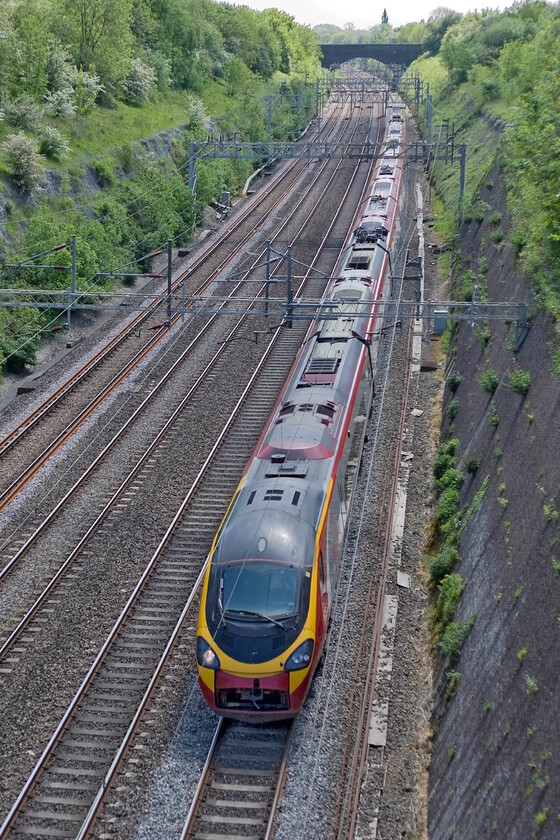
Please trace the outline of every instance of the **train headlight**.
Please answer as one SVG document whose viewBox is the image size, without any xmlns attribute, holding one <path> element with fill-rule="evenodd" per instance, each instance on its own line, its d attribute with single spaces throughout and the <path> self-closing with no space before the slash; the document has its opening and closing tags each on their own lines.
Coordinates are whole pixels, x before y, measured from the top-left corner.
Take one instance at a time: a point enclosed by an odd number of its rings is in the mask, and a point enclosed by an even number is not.
<svg viewBox="0 0 560 840">
<path fill-rule="evenodd" d="M 220 667 L 220 662 L 218 657 L 208 642 L 203 637 L 199 636 L 197 638 L 197 661 L 200 666 L 213 670 L 218 670 Z"/>
<path fill-rule="evenodd" d="M 308 667 L 311 663 L 314 645 L 313 639 L 308 639 L 299 646 L 288 658 L 284 666 L 284 670 L 289 671 L 293 671 L 302 669 Z"/>
</svg>

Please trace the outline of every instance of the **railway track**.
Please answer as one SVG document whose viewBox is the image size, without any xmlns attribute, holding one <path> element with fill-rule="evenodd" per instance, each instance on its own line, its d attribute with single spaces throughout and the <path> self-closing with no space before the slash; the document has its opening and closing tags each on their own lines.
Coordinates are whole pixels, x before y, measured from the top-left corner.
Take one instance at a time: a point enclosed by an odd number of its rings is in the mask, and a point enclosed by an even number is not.
<svg viewBox="0 0 560 840">
<path fill-rule="evenodd" d="M 378 688 L 378 672 L 383 635 L 387 618 L 386 605 L 388 591 L 394 517 L 398 498 L 397 491 L 404 445 L 407 439 L 405 432 L 410 408 L 409 404 L 412 375 L 412 368 L 410 363 L 403 365 L 401 400 L 391 451 L 386 454 L 379 514 L 376 543 L 381 549 L 378 556 L 379 570 L 378 576 L 372 577 L 364 605 L 357 662 L 354 667 L 353 691 L 349 700 L 349 724 L 346 737 L 343 762 L 344 766 L 333 836 L 340 840 L 355 836 L 360 807 L 360 800 L 364 778 L 366 773 L 374 701 Z M 404 340 L 404 355 L 407 360 L 411 358 L 414 325 L 411 321 L 406 330 L 406 336 Z"/>
<path fill-rule="evenodd" d="M 229 446 L 222 464 L 214 468 L 214 485 L 205 490 L 199 486 L 196 503 L 189 492 L 189 524 L 182 539 L 183 527 L 174 522 L 172 531 L 157 549 L 168 552 L 169 561 L 155 560 L 150 571 L 146 569 L 122 613 L 122 623 L 116 624 L 43 754 L 0 832 L 0 836 L 68 836 L 74 836 L 96 783 L 104 793 L 108 785 L 105 775 L 114 763 L 119 764 L 119 748 L 115 751 L 115 744 L 128 734 L 122 731 L 140 714 L 139 707 L 148 690 L 155 660 L 172 645 L 172 624 L 186 620 L 178 606 L 191 602 L 192 569 L 187 570 L 187 556 L 196 558 L 198 575 L 200 567 L 202 545 L 208 545 L 240 475 L 250 450 L 271 407 L 270 401 L 284 380 L 291 356 L 301 341 L 302 329 L 290 332 L 278 330 L 278 335 L 294 343 L 293 350 L 283 347 L 277 385 L 270 368 L 262 385 L 267 399 L 257 410 L 258 400 L 252 397 L 251 408 L 258 416 L 240 421 L 238 434 L 242 440 L 238 462 Z M 52 611 L 54 600 L 49 592 L 35 613 Z M 143 466 L 134 478 L 140 484 L 147 479 L 141 475 Z M 94 697 L 93 682 L 100 687 L 100 693 Z M 180 593 L 176 604 L 170 592 Z M 117 725 L 117 732 L 107 723 L 108 719 Z M 160 622 L 166 626 L 165 631 L 159 627 Z M 21 640 L 27 629 L 22 627 Z M 155 571 L 161 568 L 161 578 Z M 144 686 L 143 695 L 138 683 Z"/>
<path fill-rule="evenodd" d="M 293 726 L 291 722 L 258 727 L 220 719 L 195 795 L 181 834 L 181 840 L 208 840 L 222 836 L 242 837 L 246 840 L 267 840 L 272 836 L 273 820 L 280 797 L 287 764 Z"/>
<path fill-rule="evenodd" d="M 167 305 L 167 288 L 148 304 L 147 311 L 136 316 L 87 362 L 78 369 L 64 385 L 58 388 L 39 406 L 0 440 L 0 512 L 4 510 L 45 464 L 127 377 L 133 373 L 146 357 L 167 336 L 168 328 L 162 311 Z M 188 295 L 202 295 L 216 278 L 243 250 L 276 211 L 310 166 L 295 160 L 279 174 L 220 236 L 218 241 L 207 248 L 172 280 L 172 292 L 182 289 Z M 216 260 L 218 246 L 228 253 Z M 169 326 L 176 324 L 181 316 L 175 312 Z M 328 122 L 325 130 L 337 130 L 333 114 L 331 129 Z M 97 384 L 93 393 L 91 381 L 94 376 Z M 154 330 L 146 339 L 142 334 Z M 199 275 L 204 271 L 205 275 L 201 281 Z M 22 453 L 25 459 L 21 465 Z"/>
<path fill-rule="evenodd" d="M 165 355 L 161 371 L 156 373 L 157 369 L 152 369 L 147 396 L 136 406 L 132 403 L 133 412 L 126 421 L 74 484 L 37 527 L 30 529 L 27 522 L 27 533 L 20 541 L 21 545 L 14 554 L 4 551 L 5 562 L 0 574 L 0 581 L 9 574 L 22 559 L 47 527 L 51 526 L 72 497 L 81 489 L 83 484 L 98 467 L 104 461 L 110 456 L 111 451 L 131 425 L 145 409 L 175 372 L 176 366 L 189 362 L 189 355 L 205 337 L 211 325 L 215 323 L 219 316 L 215 313 L 205 324 L 184 350 L 178 345 Z M 106 492 L 108 500 L 92 527 L 98 527 L 99 519 L 116 500 L 116 494 L 123 494 L 147 455 L 141 455 L 134 468 L 114 492 Z M 303 200 L 302 196 L 292 208 L 288 218 L 281 223 L 276 234 L 277 238 L 281 236 L 289 221 L 296 213 Z M 317 202 L 324 198 L 336 175 L 336 169 L 318 195 Z M 242 278 L 229 293 L 231 299 L 243 289 Z M 309 219 L 305 219 L 294 238 L 295 242 L 300 237 L 309 223 Z M 263 257 L 263 251 L 253 259 L 253 265 L 259 265 Z M 235 338 L 235 331 L 225 338 L 226 342 Z M 319 296 L 323 285 L 315 286 Z M 322 173 L 318 172 L 315 177 L 316 182 Z M 243 323 L 243 318 L 237 328 L 238 332 Z M 251 273 L 249 266 L 245 277 Z M 323 236 L 323 247 L 327 236 Z M 281 270 L 279 264 L 274 271 Z M 87 530 L 84 540 L 90 534 Z M 343 197 L 348 196 L 348 188 Z M 258 294 L 263 294 L 263 287 Z M 308 279 L 307 286 L 312 285 Z M 79 548 L 84 547 L 81 541 Z M 183 400 L 181 408 L 186 404 Z M 216 354 L 217 359 L 221 351 Z"/>
<path fill-rule="evenodd" d="M 270 406 L 257 399 L 255 387 L 270 401 L 271 382 L 280 386 L 287 370 L 276 355 L 257 384 L 257 374 L 239 401 L 159 546 L 154 554 L 13 807 L 0 831 L 0 836 L 73 836 L 86 818 L 92 795 L 99 787 L 107 788 L 106 775 L 132 720 L 141 716 L 138 709 L 164 661 L 183 622 L 188 618 L 195 622 L 193 602 L 201 580 L 201 544 L 207 545 L 238 480 L 247 455 L 247 436 L 252 432 L 253 443 Z M 235 424 L 233 441 L 230 436 L 227 452 L 221 449 L 223 438 Z M 294 343 L 299 343 L 295 334 L 287 337 Z"/>
</svg>

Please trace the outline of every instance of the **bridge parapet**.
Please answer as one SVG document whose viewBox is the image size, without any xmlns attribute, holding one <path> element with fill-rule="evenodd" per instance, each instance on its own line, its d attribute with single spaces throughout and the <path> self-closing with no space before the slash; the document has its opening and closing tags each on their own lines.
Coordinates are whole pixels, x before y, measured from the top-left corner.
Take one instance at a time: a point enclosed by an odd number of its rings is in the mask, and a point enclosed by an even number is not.
<svg viewBox="0 0 560 840">
<path fill-rule="evenodd" d="M 362 57 L 375 59 L 385 64 L 394 64 L 407 66 L 420 56 L 423 50 L 422 44 L 373 44 L 330 44 L 320 45 L 323 55 L 322 66 L 328 68 L 334 65 L 343 63 L 352 59 Z"/>
</svg>

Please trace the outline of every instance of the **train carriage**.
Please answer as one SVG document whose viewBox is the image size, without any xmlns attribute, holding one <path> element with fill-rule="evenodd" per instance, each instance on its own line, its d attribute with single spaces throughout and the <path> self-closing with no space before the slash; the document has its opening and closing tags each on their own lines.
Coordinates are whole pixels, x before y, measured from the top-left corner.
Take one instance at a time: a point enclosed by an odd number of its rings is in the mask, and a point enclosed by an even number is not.
<svg viewBox="0 0 560 840">
<path fill-rule="evenodd" d="M 311 327 L 214 540 L 203 588 L 197 636 L 197 661 L 200 685 L 207 704 L 220 715 L 261 721 L 293 717 L 301 708 L 323 649 L 344 540 L 347 520 L 372 398 L 373 376 L 370 342 L 376 315 L 376 304 L 387 288 L 388 251 L 394 229 L 403 168 L 404 121 L 402 108 L 395 106 L 389 114 L 382 155 L 360 214 L 360 220 L 337 267 L 326 297 L 338 303 L 338 318 L 321 320 Z"/>
</svg>

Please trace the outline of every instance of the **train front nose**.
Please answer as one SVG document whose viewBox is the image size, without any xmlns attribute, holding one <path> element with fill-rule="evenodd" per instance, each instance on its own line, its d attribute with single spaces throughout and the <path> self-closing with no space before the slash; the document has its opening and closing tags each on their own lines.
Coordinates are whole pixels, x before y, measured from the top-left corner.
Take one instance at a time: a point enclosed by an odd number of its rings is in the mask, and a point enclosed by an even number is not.
<svg viewBox="0 0 560 840">
<path fill-rule="evenodd" d="M 215 700 L 217 712 L 261 712 L 269 713 L 290 711 L 290 678 L 288 672 L 282 672 L 270 676 L 254 677 L 245 677 L 219 670 L 215 676 Z"/>
</svg>

